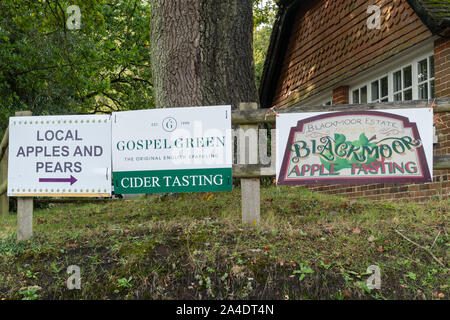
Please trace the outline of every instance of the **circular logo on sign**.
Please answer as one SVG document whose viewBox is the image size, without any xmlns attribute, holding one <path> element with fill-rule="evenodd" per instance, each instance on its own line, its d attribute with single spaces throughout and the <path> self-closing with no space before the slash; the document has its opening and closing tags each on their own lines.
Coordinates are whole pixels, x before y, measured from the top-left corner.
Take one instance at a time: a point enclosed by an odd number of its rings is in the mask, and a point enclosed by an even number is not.
<svg viewBox="0 0 450 320">
<path fill-rule="evenodd" d="M 177 126 L 177 120 L 172 117 L 168 117 L 163 120 L 162 125 L 163 129 L 168 132 L 171 132 L 175 130 Z"/>
</svg>

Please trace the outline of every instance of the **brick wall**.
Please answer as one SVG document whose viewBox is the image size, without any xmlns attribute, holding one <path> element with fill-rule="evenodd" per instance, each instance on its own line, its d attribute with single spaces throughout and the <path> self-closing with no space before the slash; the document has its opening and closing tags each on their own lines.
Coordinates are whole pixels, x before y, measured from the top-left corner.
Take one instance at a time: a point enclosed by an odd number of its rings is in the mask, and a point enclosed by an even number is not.
<svg viewBox="0 0 450 320">
<path fill-rule="evenodd" d="M 333 99 L 332 101 L 334 105 L 349 104 L 349 86 L 341 86 L 333 90 Z"/>
<path fill-rule="evenodd" d="M 291 105 L 323 90 L 329 90 L 339 86 L 347 79 L 433 36 L 405 0 L 323 0 L 321 1 L 305 1 L 297 11 L 285 56 L 283 60 L 280 74 L 272 105 L 278 107 Z M 368 4 L 381 6 L 381 29 L 368 29 L 366 23 L 370 16 L 367 12 Z"/>
<path fill-rule="evenodd" d="M 435 47 L 434 51 L 435 59 L 435 91 L 436 97 L 450 97 L 450 38 L 440 38 L 435 41 Z"/>
</svg>

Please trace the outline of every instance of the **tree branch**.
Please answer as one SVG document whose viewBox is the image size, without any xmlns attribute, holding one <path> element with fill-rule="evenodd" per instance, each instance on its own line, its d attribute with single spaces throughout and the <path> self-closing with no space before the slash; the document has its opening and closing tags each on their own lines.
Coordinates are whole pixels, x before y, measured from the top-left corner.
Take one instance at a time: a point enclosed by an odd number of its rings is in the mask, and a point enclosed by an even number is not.
<svg viewBox="0 0 450 320">
<path fill-rule="evenodd" d="M 429 254 L 430 254 L 433 259 L 437 262 L 444 268 L 446 268 L 446 267 L 443 262 L 438 259 L 431 251 L 431 250 L 411 240 L 401 233 L 400 231 L 396 230 L 394 231 L 397 233 L 409 242 L 420 248 L 425 251 Z"/>
</svg>

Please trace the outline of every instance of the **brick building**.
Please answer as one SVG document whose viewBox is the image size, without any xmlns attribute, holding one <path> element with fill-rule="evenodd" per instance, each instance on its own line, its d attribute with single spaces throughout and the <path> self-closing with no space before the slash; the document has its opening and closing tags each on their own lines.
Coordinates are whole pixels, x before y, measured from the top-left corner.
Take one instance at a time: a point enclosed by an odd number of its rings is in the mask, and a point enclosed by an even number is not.
<svg viewBox="0 0 450 320">
<path fill-rule="evenodd" d="M 260 102 L 262 108 L 300 106 L 313 106 L 376 103 L 425 99 L 431 102 L 433 98 L 450 98 L 450 0 L 374 0 L 370 1 L 352 0 L 281 0 L 279 13 L 272 34 L 260 87 Z M 363 197 L 375 200 L 394 200 L 406 197 L 421 202 L 433 197 L 446 198 L 450 193 L 449 170 L 434 170 L 433 183 L 407 185 L 399 184 L 348 185 L 340 186 L 312 186 L 311 189 L 334 194 L 343 194 L 348 197 Z M 450 113 L 444 113 L 440 118 L 443 122 L 436 126 L 437 143 L 433 146 L 435 155 L 450 154 Z"/>
</svg>

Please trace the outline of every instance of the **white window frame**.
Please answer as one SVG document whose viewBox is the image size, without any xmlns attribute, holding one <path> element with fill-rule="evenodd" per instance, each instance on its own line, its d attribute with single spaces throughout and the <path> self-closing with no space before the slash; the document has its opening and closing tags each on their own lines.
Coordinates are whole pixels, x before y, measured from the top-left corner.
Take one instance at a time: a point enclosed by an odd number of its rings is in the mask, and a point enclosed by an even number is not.
<svg viewBox="0 0 450 320">
<path fill-rule="evenodd" d="M 378 77 L 377 78 L 370 81 L 369 80 L 368 89 L 370 92 L 370 96 L 368 92 L 368 101 L 371 102 L 378 102 L 382 101 L 383 102 L 387 102 L 381 100 L 386 100 L 389 101 L 389 75 L 387 74 L 383 74 L 382 76 Z M 387 78 L 388 84 L 388 90 L 387 95 L 382 95 L 381 81 L 386 78 Z M 373 99 L 372 94 L 372 83 L 374 82 L 378 82 L 378 99 Z"/>
<path fill-rule="evenodd" d="M 362 95 L 361 92 L 364 87 L 366 87 L 366 100 L 368 100 L 364 103 L 367 103 L 369 100 L 368 91 L 368 87 L 366 83 L 354 89 L 349 92 L 349 99 L 351 95 L 351 101 L 355 103 L 356 104 L 361 104 L 363 103 L 361 100 Z M 354 92 L 357 91 L 358 93 L 358 102 L 354 102 Z"/>
<path fill-rule="evenodd" d="M 414 98 L 414 89 L 415 85 L 414 83 L 414 79 L 417 75 L 417 72 L 414 72 L 414 64 L 409 64 L 397 70 L 393 71 L 392 76 L 392 101 L 405 101 L 405 92 L 407 91 L 411 91 L 411 100 L 417 100 L 415 99 Z M 411 68 L 411 82 L 410 86 L 405 87 L 405 69 L 408 69 L 406 68 Z M 397 73 L 400 73 L 400 83 L 401 87 L 399 90 L 395 91 L 395 87 L 394 89 L 395 83 L 394 78 Z M 395 100 L 396 95 L 400 95 L 400 100 Z"/>
<path fill-rule="evenodd" d="M 392 71 L 382 73 L 373 77 L 369 80 L 359 84 L 349 87 L 349 104 L 361 104 L 355 102 L 353 98 L 353 93 L 355 90 L 359 90 L 359 100 L 361 96 L 360 91 L 365 85 L 367 88 L 367 103 L 378 102 L 380 99 L 373 101 L 371 86 L 372 82 L 377 81 L 381 84 L 381 79 L 387 76 L 388 78 L 388 102 L 394 102 L 394 73 L 401 71 L 402 83 L 402 102 L 404 97 L 403 93 L 405 90 L 403 87 L 404 76 L 403 78 L 403 70 L 409 66 L 412 66 L 412 100 L 419 100 L 419 85 L 427 82 L 428 90 L 428 99 L 432 99 L 431 92 L 431 85 L 432 81 L 435 81 L 435 75 L 431 77 L 431 68 L 430 58 L 435 56 L 432 51 L 412 59 L 407 63 L 391 68 Z M 428 79 L 419 83 L 418 74 L 418 63 L 426 59 L 427 59 L 427 65 Z M 381 95 L 381 87 L 379 84 L 379 92 Z"/>
<path fill-rule="evenodd" d="M 434 73 L 432 78 L 431 75 L 431 57 L 433 57 L 433 63 L 434 61 L 434 55 L 430 55 L 432 56 L 426 57 L 427 63 L 427 79 L 423 81 L 418 81 L 419 77 L 418 73 L 416 78 L 417 82 L 417 99 L 419 99 L 419 86 L 426 83 L 427 85 L 427 98 L 423 98 L 426 99 L 433 99 L 435 96 L 435 91 L 433 95 L 431 89 L 431 83 L 434 82 L 435 84 L 435 74 L 434 65 L 433 67 Z M 418 72 L 418 66 L 419 62 L 421 62 L 426 59 L 420 59 L 422 60 L 418 60 L 416 64 L 417 70 Z"/>
</svg>

